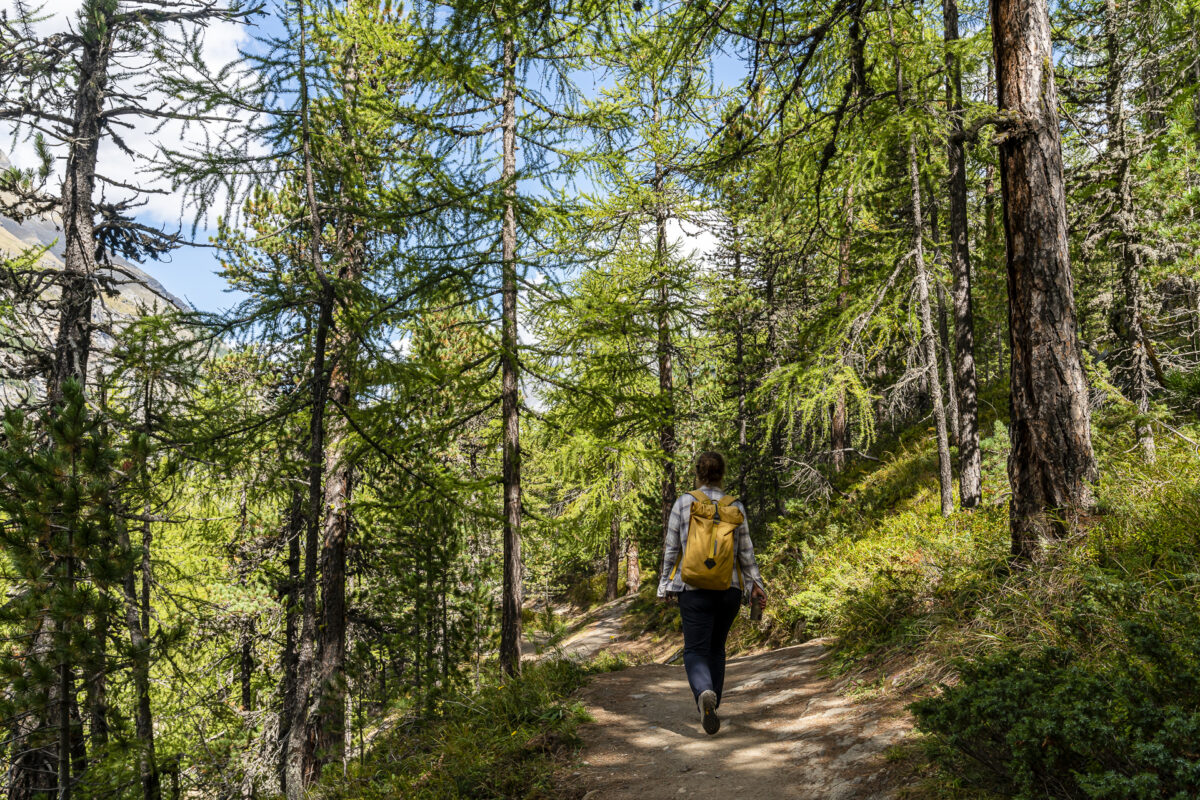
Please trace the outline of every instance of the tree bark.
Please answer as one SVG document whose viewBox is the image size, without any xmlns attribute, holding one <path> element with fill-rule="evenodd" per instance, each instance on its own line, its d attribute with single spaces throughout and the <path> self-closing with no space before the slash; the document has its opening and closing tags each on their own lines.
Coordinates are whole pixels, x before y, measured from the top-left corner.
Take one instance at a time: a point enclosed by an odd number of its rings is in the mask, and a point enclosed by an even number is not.
<svg viewBox="0 0 1200 800">
<path fill-rule="evenodd" d="M 839 253 L 837 283 L 839 289 L 837 297 L 837 306 L 840 312 L 848 305 L 848 288 L 850 281 L 850 265 L 854 218 L 854 188 L 852 182 L 848 182 L 843 199 L 843 230 L 839 242 Z M 839 473 L 844 469 L 846 453 L 848 447 L 846 394 L 842 389 L 836 397 L 831 414 L 831 456 L 834 473 Z M 840 355 L 844 367 L 847 354 L 843 351 Z"/>
<path fill-rule="evenodd" d="M 949 339 L 949 329 L 945 288 L 940 280 L 934 279 L 937 305 L 939 345 L 943 355 L 944 369 L 947 375 L 946 382 L 947 417 L 951 443 L 958 444 L 960 437 L 959 411 L 957 399 L 958 395 L 954 373 L 953 351 Z"/>
<path fill-rule="evenodd" d="M 326 438 L 323 534 L 319 559 L 321 602 L 320 656 L 317 680 L 317 717 L 309 723 L 314 729 L 317 769 L 328 763 L 344 760 L 346 723 L 346 685 L 344 676 L 346 647 L 346 549 L 352 521 L 350 507 L 353 489 L 348 416 L 354 408 L 354 393 L 351 386 L 352 367 L 356 358 L 355 337 L 348 318 L 343 317 L 335 323 L 331 345 L 334 361 L 330 374 L 329 398 L 337 411 L 328 424 Z M 365 258 L 364 248 L 355 225 L 343 226 L 338 249 L 344 256 L 339 278 L 345 284 L 356 284 L 361 280 Z"/>
<path fill-rule="evenodd" d="M 626 574 L 627 592 L 636 593 L 640 587 L 640 577 L 639 548 L 636 540 L 633 536 L 629 536 L 626 542 Z"/>
<path fill-rule="evenodd" d="M 938 348 L 942 355 L 943 365 L 946 375 L 946 387 L 945 402 L 949 434 L 951 443 L 956 444 L 959 438 L 959 416 L 956 385 L 954 374 L 953 352 L 950 346 L 947 313 L 946 292 L 941 280 L 931 276 L 936 301 L 938 338 Z M 926 185 L 926 190 L 929 194 L 929 225 L 932 238 L 936 242 L 941 242 L 941 232 L 938 206 L 931 180 Z M 936 261 L 941 264 L 942 254 L 940 246 L 935 246 Z"/>
<path fill-rule="evenodd" d="M 734 319 L 735 363 L 737 385 L 738 468 L 737 493 L 741 498 L 746 496 L 750 463 L 747 429 L 748 425 L 747 403 L 748 385 L 745 358 L 745 315 L 739 302 L 737 314 Z M 741 292 L 743 275 L 742 266 L 741 239 L 738 221 L 733 222 L 733 247 L 734 267 L 733 272 L 735 284 Z"/>
<path fill-rule="evenodd" d="M 656 153 L 654 168 L 655 263 L 658 275 L 657 318 L 657 355 L 661 422 L 659 432 L 659 443 L 663 460 L 661 500 L 662 539 L 665 543 L 671 513 L 677 494 L 675 457 L 677 449 L 673 384 L 672 348 L 670 322 L 670 290 L 668 273 L 666 231 L 667 213 L 665 194 L 665 168 L 660 157 Z M 661 119 L 659 105 L 660 101 L 658 84 L 653 82 L 653 123 L 657 132 Z"/>
<path fill-rule="evenodd" d="M 936 334 L 933 326 L 929 290 L 929 281 L 924 256 L 920 182 L 916 135 L 910 135 L 908 142 L 909 173 L 912 204 L 912 220 L 914 228 L 912 250 L 916 271 L 917 298 L 921 320 L 922 338 L 921 346 L 932 399 L 938 457 L 941 512 L 945 517 L 953 513 L 953 482 L 945 413 L 937 357 Z"/>
<path fill-rule="evenodd" d="M 924 254 L 923 219 L 918 152 L 916 134 L 908 135 L 907 152 L 911 207 L 912 231 L 911 254 L 915 264 L 917 296 L 922 334 L 920 346 L 930 389 L 935 425 L 938 458 L 941 511 L 945 517 L 953 513 L 953 481 L 946 420 L 938 365 L 936 336 L 932 319 L 928 276 Z M 894 50 L 897 100 L 899 110 L 903 113 L 907 107 L 905 79 L 895 36 L 890 5 L 887 5 L 887 16 L 890 39 Z"/>
<path fill-rule="evenodd" d="M 297 697 L 298 643 L 298 613 L 300 597 L 301 571 L 300 543 L 305 524 L 304 507 L 304 492 L 298 484 L 293 487 L 286 524 L 288 581 L 284 595 L 285 641 L 281 656 L 283 676 L 281 713 L 278 744 L 280 749 L 279 776 L 281 792 L 288 797 L 286 774 L 287 755 L 291 724 L 296 715 Z"/>
<path fill-rule="evenodd" d="M 618 595 L 620 566 L 621 545 L 620 526 L 620 515 L 615 506 L 610 521 L 610 535 L 607 555 L 606 600 L 611 601 L 616 599 Z"/>
<path fill-rule="evenodd" d="M 61 196 L 61 214 L 64 238 L 63 270 L 60 280 L 59 316 L 48 395 L 52 404 L 61 402 L 66 381 L 73 379 L 86 386 L 91 342 L 91 320 L 96 263 L 95 214 L 93 197 L 98 149 L 101 136 L 101 117 L 106 99 L 108 68 L 112 46 L 112 13 L 102 4 L 89 2 L 84 17 L 86 21 L 79 62 L 78 85 Z"/>
<path fill-rule="evenodd" d="M 959 454 L 960 506 L 965 509 L 977 508 L 981 498 L 981 455 L 979 443 L 977 382 L 974 347 L 974 326 L 968 222 L 965 151 L 963 142 L 962 67 L 955 48 L 960 39 L 957 0 L 943 0 L 944 31 L 947 73 L 946 88 L 951 130 L 947 146 L 949 177 L 949 220 L 951 290 L 954 320 L 954 374 L 957 393 L 957 439 Z"/>
<path fill-rule="evenodd" d="M 137 589 L 138 575 L 142 570 L 134 565 L 131 541 L 127 531 L 123 527 L 119 533 L 119 544 L 129 561 L 129 568 L 124 578 L 125 622 L 131 645 L 131 668 L 134 686 L 135 718 L 135 731 L 139 748 L 138 755 L 139 775 L 143 800 L 157 800 L 161 796 L 155 752 L 153 722 L 150 705 L 149 660 L 150 645 L 143 622 L 141 604 Z"/>
<path fill-rule="evenodd" d="M 1021 561 L 1033 558 L 1040 544 L 1063 534 L 1074 517 L 1092 507 L 1096 465 L 1090 439 L 1090 413 L 1087 387 L 1080 359 L 1068 248 L 1062 161 L 1048 9 L 1043 0 L 991 0 L 991 15 L 999 110 L 1014 121 L 999 139 L 999 158 L 1006 244 L 1009 309 L 1011 427 L 1012 449 L 1009 460 L 1012 554 Z"/>
<path fill-rule="evenodd" d="M 325 452 L 325 420 L 329 383 L 326 360 L 329 331 L 332 325 L 333 288 L 326 274 L 321 253 L 322 226 L 316 194 L 309 118 L 305 10 L 301 0 L 298 13 L 299 49 L 298 81 L 300 92 L 300 132 L 309 244 L 309 265 L 318 279 L 315 324 L 312 329 L 313 343 L 308 464 L 308 504 L 306 510 L 306 534 L 304 546 L 303 607 L 297 662 L 296 702 L 289 730 L 285 769 L 287 800 L 303 800 L 307 786 L 318 777 L 314 771 L 314 742 L 309 721 L 317 711 L 310 705 L 315 696 L 318 649 L 317 583 L 318 543 L 321 531 Z"/>
<path fill-rule="evenodd" d="M 1132 146 L 1125 99 L 1126 65 L 1121 45 L 1121 21 L 1116 0 L 1106 0 L 1105 30 L 1107 69 L 1105 92 L 1108 127 L 1107 155 L 1112 159 L 1116 182 L 1117 212 L 1111 223 L 1121 261 L 1121 290 L 1123 306 L 1119 315 L 1125 347 L 1124 369 L 1129 396 L 1141 415 L 1148 414 L 1152 382 L 1150 358 L 1150 344 L 1147 340 L 1142 318 L 1142 266 L 1136 208 L 1133 191 Z M 1146 463 L 1154 463 L 1156 456 L 1154 435 L 1149 422 L 1143 417 L 1134 421 L 1134 432 Z"/>
<path fill-rule="evenodd" d="M 152 580 L 150 555 L 153 535 L 150 520 L 153 510 L 150 503 L 149 464 L 145 462 L 142 466 L 144 480 L 142 488 L 144 496 L 141 549 L 138 576 L 140 580 L 140 597 L 136 592 L 135 581 L 132 566 L 126 577 L 127 621 L 131 642 L 136 707 L 135 728 L 139 744 L 139 772 L 143 800 L 158 800 L 161 796 L 160 778 L 155 751 L 154 729 L 150 697 L 150 592 Z M 142 433 L 148 437 L 151 429 L 152 387 L 148 378 L 143 386 Z M 130 544 L 126 537 L 125 550 L 130 553 Z"/>
<path fill-rule="evenodd" d="M 515 210 L 516 200 L 516 51 L 511 28 L 506 30 L 503 45 L 503 108 L 501 125 L 503 136 L 503 155 L 502 178 L 506 197 L 502 235 L 502 272 L 501 411 L 503 427 L 503 479 L 504 501 L 502 610 L 500 654 L 500 668 L 508 675 L 520 674 L 521 609 L 523 602 L 520 531 L 521 523 L 521 506 L 518 375 L 518 330 L 517 251 Z"/>
</svg>

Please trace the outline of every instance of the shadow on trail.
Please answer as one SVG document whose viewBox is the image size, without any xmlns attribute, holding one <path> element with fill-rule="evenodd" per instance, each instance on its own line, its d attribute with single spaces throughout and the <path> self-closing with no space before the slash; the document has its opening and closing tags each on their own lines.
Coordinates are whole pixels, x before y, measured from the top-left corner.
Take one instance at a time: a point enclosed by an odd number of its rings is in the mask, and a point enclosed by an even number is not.
<svg viewBox="0 0 1200 800">
<path fill-rule="evenodd" d="M 581 729 L 584 747 L 567 783 L 588 800 L 653 800 L 657 798 L 727 799 L 732 796 L 834 800 L 891 797 L 895 777 L 883 753 L 907 734 L 911 725 L 896 698 L 857 703 L 841 695 L 819 671 L 826 649 L 819 641 L 729 661 L 721 710 L 722 730 L 714 737 L 703 734 L 682 667 L 651 664 L 598 676 L 581 696 L 596 722 Z"/>
</svg>

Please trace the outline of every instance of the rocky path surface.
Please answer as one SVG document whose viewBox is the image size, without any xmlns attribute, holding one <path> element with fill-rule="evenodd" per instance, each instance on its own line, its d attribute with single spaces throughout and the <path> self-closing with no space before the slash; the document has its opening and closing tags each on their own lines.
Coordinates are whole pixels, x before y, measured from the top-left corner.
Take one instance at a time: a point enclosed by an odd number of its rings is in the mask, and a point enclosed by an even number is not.
<svg viewBox="0 0 1200 800">
<path fill-rule="evenodd" d="M 735 798 L 839 800 L 893 797 L 901 776 L 885 752 L 908 735 L 912 723 L 896 697 L 855 701 L 844 694 L 820 672 L 827 648 L 819 640 L 800 645 L 731 660 L 728 665 L 720 733 L 710 737 L 703 732 L 681 665 L 647 664 L 597 676 L 581 695 L 595 722 L 582 727 L 583 749 L 564 777 L 564 794 L 589 800 L 729 800 Z M 590 646 L 598 640 L 577 634 L 577 640 Z M 599 637 L 613 636 L 607 629 Z"/>
</svg>

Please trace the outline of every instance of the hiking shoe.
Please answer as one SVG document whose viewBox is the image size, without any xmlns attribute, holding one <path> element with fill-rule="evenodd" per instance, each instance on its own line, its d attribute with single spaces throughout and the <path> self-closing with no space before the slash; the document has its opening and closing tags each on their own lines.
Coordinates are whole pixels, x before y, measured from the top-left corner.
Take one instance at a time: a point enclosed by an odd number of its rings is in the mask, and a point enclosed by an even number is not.
<svg viewBox="0 0 1200 800">
<path fill-rule="evenodd" d="M 699 698 L 699 702 L 702 726 L 707 734 L 712 735 L 716 734 L 720 727 L 720 719 L 716 712 L 717 702 L 717 697 L 714 691 L 710 690 L 703 691 Z"/>
</svg>

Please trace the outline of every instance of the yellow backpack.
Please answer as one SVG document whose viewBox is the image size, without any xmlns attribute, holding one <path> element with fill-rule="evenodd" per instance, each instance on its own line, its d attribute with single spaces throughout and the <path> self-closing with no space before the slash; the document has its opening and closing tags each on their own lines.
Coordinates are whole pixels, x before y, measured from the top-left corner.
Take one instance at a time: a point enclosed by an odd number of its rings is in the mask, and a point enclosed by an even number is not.
<svg viewBox="0 0 1200 800">
<path fill-rule="evenodd" d="M 742 512 L 731 504 L 737 499 L 727 495 L 714 504 L 700 489 L 689 493 L 696 499 L 691 505 L 688 533 L 684 553 L 673 569 L 670 577 L 672 581 L 682 566 L 682 580 L 694 588 L 724 590 L 731 587 L 733 570 L 736 566 L 736 530 L 744 520 Z M 739 581 L 742 574 L 738 566 Z"/>
</svg>

